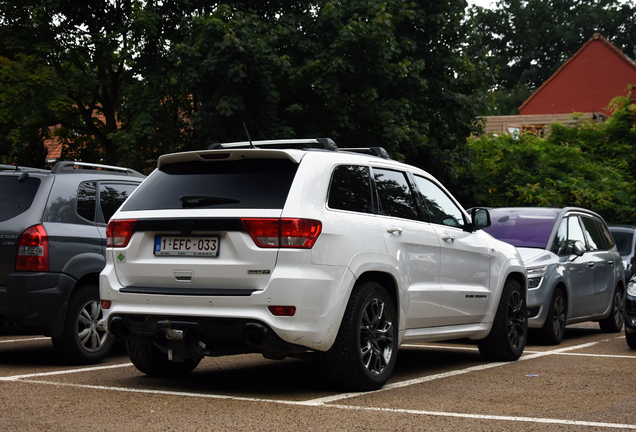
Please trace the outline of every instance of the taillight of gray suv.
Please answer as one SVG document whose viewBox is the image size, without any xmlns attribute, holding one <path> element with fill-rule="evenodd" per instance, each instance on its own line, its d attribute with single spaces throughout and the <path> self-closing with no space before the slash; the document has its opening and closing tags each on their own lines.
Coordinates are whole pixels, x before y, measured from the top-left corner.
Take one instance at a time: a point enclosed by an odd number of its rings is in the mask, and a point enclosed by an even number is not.
<svg viewBox="0 0 636 432">
<path fill-rule="evenodd" d="M 104 329 L 98 289 L 98 275 L 105 266 L 106 226 L 109 218 L 146 177 L 130 169 L 74 162 L 58 162 L 51 171 L 0 165 L 0 285 L 0 328 L 4 333 L 21 332 L 37 333 L 51 336 L 54 345 L 63 358 L 72 363 L 93 363 L 102 360 L 109 352 L 112 340 Z"/>
<path fill-rule="evenodd" d="M 470 217 L 436 180 L 420 169 L 388 159 L 383 149 L 340 149 L 329 139 L 224 144 L 208 150 L 161 156 L 157 168 L 113 217 L 108 226 L 107 264 L 100 277 L 100 291 L 108 332 L 126 341 L 131 361 L 140 371 L 153 376 L 177 376 L 191 372 L 204 357 L 256 352 L 274 360 L 313 351 L 324 358 L 329 374 L 339 386 L 359 390 L 379 389 L 391 377 L 400 344 L 459 338 L 473 338 L 486 359 L 513 361 L 522 354 L 526 340 L 526 272 L 516 248 L 498 241 L 481 230 L 490 223 L 488 210 L 475 208 Z"/>
</svg>

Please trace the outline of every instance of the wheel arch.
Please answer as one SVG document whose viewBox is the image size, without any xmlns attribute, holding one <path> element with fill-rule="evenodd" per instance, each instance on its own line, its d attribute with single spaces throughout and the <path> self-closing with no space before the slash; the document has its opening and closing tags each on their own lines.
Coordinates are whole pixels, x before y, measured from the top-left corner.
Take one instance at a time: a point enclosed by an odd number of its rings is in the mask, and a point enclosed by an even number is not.
<svg viewBox="0 0 636 432">
<path fill-rule="evenodd" d="M 398 286 L 396 281 L 393 276 L 389 273 L 378 271 L 368 271 L 362 274 L 361 274 L 356 283 L 361 283 L 369 281 L 373 281 L 378 283 L 382 285 L 387 291 L 393 302 L 395 307 L 398 314 L 398 323 L 399 321 L 399 307 Z"/>
</svg>

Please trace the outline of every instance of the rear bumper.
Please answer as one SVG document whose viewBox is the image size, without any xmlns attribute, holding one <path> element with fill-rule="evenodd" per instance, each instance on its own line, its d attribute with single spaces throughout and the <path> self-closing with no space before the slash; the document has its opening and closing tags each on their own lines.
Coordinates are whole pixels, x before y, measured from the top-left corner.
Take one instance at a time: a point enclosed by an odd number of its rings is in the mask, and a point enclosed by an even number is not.
<svg viewBox="0 0 636 432">
<path fill-rule="evenodd" d="M 61 333 L 69 298 L 76 281 L 67 275 L 58 273 L 14 273 L 9 276 L 8 285 L 0 287 L 0 322 L 5 325 L 16 327 L 33 327 L 42 328 L 42 333 L 53 336 L 57 336 Z"/>
<path fill-rule="evenodd" d="M 296 267 L 279 265 L 272 273 L 266 288 L 258 291 L 237 289 L 180 288 L 176 286 L 169 289 L 142 287 L 134 288 L 121 286 L 111 263 L 100 273 L 100 297 L 111 302 L 110 308 L 103 311 L 108 332 L 119 338 L 139 341 L 166 338 L 162 322 L 169 320 L 174 323 L 181 322 L 197 324 L 188 327 L 189 333 L 194 334 L 202 340 L 246 343 L 245 329 L 262 332 L 268 339 L 268 332 L 277 337 L 272 340 L 272 351 L 286 352 L 301 347 L 305 350 L 327 351 L 335 340 L 355 278 L 347 268 L 334 266 L 314 266 L 301 272 Z M 296 310 L 295 316 L 275 316 L 269 311 L 268 306 L 294 306 Z M 248 339 L 250 334 L 257 340 L 261 336 L 248 331 Z M 128 329 L 118 328 L 118 322 L 124 324 Z M 231 295 L 224 291 L 237 292 Z M 254 345 L 249 350 L 254 353 Z"/>
<path fill-rule="evenodd" d="M 176 352 L 183 352 L 185 357 L 219 356 L 254 352 L 261 353 L 268 358 L 283 358 L 290 355 L 306 352 L 307 348 L 283 341 L 267 324 L 253 320 L 241 319 L 208 318 L 202 317 L 197 318 L 173 316 L 168 317 L 162 316 L 139 316 L 122 314 L 109 316 L 108 326 L 110 334 L 117 338 L 133 342 L 147 343 L 152 342 L 166 351 L 171 348 Z"/>
</svg>

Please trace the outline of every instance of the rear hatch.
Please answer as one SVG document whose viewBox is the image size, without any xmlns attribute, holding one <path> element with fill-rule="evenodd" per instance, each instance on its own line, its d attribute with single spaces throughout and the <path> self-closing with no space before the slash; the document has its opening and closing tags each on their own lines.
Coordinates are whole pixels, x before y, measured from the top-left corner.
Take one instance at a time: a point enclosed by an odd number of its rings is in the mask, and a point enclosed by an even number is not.
<svg viewBox="0 0 636 432">
<path fill-rule="evenodd" d="M 211 151 L 173 155 L 160 159 L 159 166 L 134 193 L 114 217 L 109 226 L 109 235 L 116 241 L 130 234 L 128 246 L 110 248 L 116 274 L 124 292 L 206 295 L 245 295 L 265 288 L 276 263 L 278 249 L 264 231 L 256 241 L 262 242 L 259 248 L 246 226 L 250 224 L 258 226 L 263 219 L 276 221 L 280 217 L 302 155 L 296 151 L 256 150 L 239 150 L 235 151 Z"/>
<path fill-rule="evenodd" d="M 20 236 L 25 229 L 40 222 L 42 217 L 44 206 L 46 202 L 46 196 L 36 200 L 37 193 L 49 194 L 51 177 L 19 172 L 12 173 L 2 172 L 0 176 L 0 221 L 0 286 L 7 286 L 9 274 L 14 272 L 18 243 Z M 45 187 L 42 182 L 47 183 Z"/>
</svg>

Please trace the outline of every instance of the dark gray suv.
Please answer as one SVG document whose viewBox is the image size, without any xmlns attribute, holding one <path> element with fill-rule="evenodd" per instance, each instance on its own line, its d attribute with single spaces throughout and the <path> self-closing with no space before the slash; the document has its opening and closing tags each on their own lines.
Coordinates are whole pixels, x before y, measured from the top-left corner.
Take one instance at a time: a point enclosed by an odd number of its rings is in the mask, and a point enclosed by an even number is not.
<svg viewBox="0 0 636 432">
<path fill-rule="evenodd" d="M 0 328 L 4 333 L 25 332 L 50 336 L 56 349 L 66 361 L 78 364 L 98 363 L 107 355 L 113 342 L 102 326 L 98 286 L 98 275 L 105 266 L 106 226 L 111 216 L 144 179 L 143 175 L 130 169 L 100 165 L 71 162 L 58 162 L 51 171 L 4 165 L 0 166 L 0 274 Z"/>
</svg>

